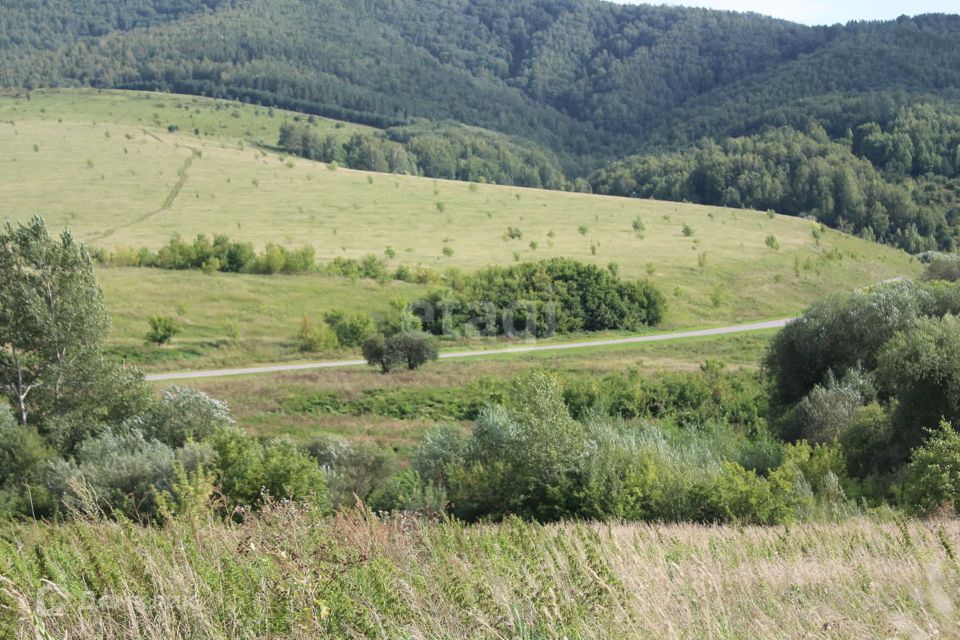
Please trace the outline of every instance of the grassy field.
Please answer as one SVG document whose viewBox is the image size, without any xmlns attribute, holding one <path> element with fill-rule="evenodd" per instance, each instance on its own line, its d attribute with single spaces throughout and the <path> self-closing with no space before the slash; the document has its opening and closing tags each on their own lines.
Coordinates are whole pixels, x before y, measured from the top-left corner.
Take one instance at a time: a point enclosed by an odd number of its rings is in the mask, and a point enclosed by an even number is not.
<svg viewBox="0 0 960 640">
<path fill-rule="evenodd" d="M 296 336 L 305 315 L 318 321 L 324 312 L 334 308 L 358 309 L 376 316 L 385 312 L 392 298 L 411 300 L 427 291 L 424 287 L 397 282 L 380 285 L 371 281 L 352 282 L 348 279 L 317 274 L 305 276 L 259 276 L 235 274 L 203 274 L 199 272 L 125 268 L 102 268 L 97 272 L 113 322 L 110 351 L 148 370 L 223 367 L 262 362 L 305 358 L 296 350 Z M 156 315 L 173 316 L 182 326 L 184 334 L 163 348 L 146 344 L 147 318 Z M 334 351 L 322 355 L 329 358 L 345 357 L 350 354 Z"/>
<path fill-rule="evenodd" d="M 30 99 L 0 96 L 0 199 L 3 216 L 18 220 L 39 213 L 54 227 L 69 226 L 80 238 L 97 247 L 160 246 L 174 234 L 223 233 L 258 244 L 314 245 L 320 260 L 396 250 L 391 264 L 469 270 L 491 264 L 564 256 L 605 265 L 615 261 L 626 278 L 652 277 L 671 299 L 665 328 L 723 324 L 791 315 L 828 292 L 868 285 L 890 277 L 916 275 L 920 268 L 904 253 L 828 230 L 818 242 L 809 221 L 757 212 L 453 182 L 327 168 L 324 164 L 283 157 L 251 144 L 274 144 L 280 124 L 292 114 L 192 97 L 115 92 L 33 92 Z M 102 273 L 112 310 L 119 318 L 114 342 L 125 345 L 144 331 L 147 314 L 168 313 L 173 299 L 204 300 L 208 288 L 220 289 L 221 281 L 196 274 L 148 274 L 130 269 Z M 291 320 L 278 323 L 267 314 L 251 314 L 227 295 L 203 305 L 187 304 L 185 350 L 198 343 L 229 340 L 237 324 L 258 338 L 241 357 L 256 361 L 267 357 L 260 341 L 283 343 L 302 314 L 324 308 L 323 296 L 315 305 L 279 304 Z M 313 277 L 257 286 L 239 276 L 230 286 L 288 291 L 290 300 L 311 298 L 318 285 Z M 346 135 L 353 129 L 323 119 L 318 126 Z M 133 354 L 148 363 L 159 360 L 177 362 L 162 354 Z M 507 239 L 508 226 L 521 230 L 522 239 Z M 210 357 L 203 364 L 232 361 L 231 357 Z M 644 224 L 643 239 L 633 228 L 638 218 Z M 288 358 L 280 348 L 267 359 Z M 780 249 L 767 245 L 772 235 Z"/>
<path fill-rule="evenodd" d="M 450 414 L 451 404 L 459 407 L 502 390 L 503 384 L 525 369 L 542 368 L 557 372 L 600 375 L 628 371 L 695 371 L 704 360 L 722 360 L 731 369 L 756 369 L 773 332 L 681 340 L 672 342 L 629 345 L 515 355 L 490 356 L 472 360 L 445 360 L 418 372 L 402 372 L 386 377 L 372 369 L 364 367 L 190 381 L 191 385 L 227 402 L 237 422 L 248 432 L 258 435 L 283 435 L 302 443 L 321 433 L 335 434 L 349 439 L 374 442 L 390 448 L 404 457 L 411 446 L 418 442 L 424 431 L 442 422 L 456 421 Z M 332 398 L 339 405 L 355 402 L 354 406 L 326 410 Z"/>
<path fill-rule="evenodd" d="M 960 574 L 955 555 L 960 536 L 958 521 L 893 523 L 855 517 L 837 524 L 807 524 L 766 528 L 571 524 L 544 526 L 514 522 L 498 526 L 465 527 L 455 523 L 432 524 L 408 519 L 384 522 L 357 512 L 325 520 L 291 506 L 278 506 L 237 526 L 201 518 L 156 528 L 86 521 L 59 526 L 28 524 L 5 527 L 0 542 L 0 636 L 15 638 L 362 638 L 683 638 L 710 639 L 959 638 Z"/>
</svg>

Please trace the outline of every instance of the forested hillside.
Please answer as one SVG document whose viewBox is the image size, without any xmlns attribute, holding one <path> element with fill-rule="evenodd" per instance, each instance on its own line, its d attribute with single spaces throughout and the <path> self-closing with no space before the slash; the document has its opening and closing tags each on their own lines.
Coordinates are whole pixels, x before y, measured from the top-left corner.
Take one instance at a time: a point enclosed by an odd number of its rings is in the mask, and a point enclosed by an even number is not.
<svg viewBox="0 0 960 640">
<path fill-rule="evenodd" d="M 790 127 L 768 129 L 764 133 L 714 142 L 709 140 L 680 153 L 636 156 L 611 165 L 592 176 L 592 189 L 599 193 L 692 202 L 814 216 L 825 224 L 900 247 L 912 253 L 941 249 L 954 250 L 958 243 L 960 175 L 960 116 L 955 108 L 944 104 L 907 107 L 882 123 L 868 121 L 834 139 L 816 121 L 808 120 L 801 131 Z"/>
<path fill-rule="evenodd" d="M 61 84 L 168 89 L 257 100 L 387 125 L 405 122 L 412 118 L 449 119 L 528 137 L 554 148 L 583 152 L 598 146 L 611 153 L 649 137 L 667 140 L 661 131 L 679 107 L 692 126 L 674 133 L 681 140 L 728 132 L 747 119 L 806 97 L 864 91 L 942 93 L 957 87 L 960 53 L 951 45 L 960 30 L 959 17 L 927 16 L 895 22 L 812 28 L 750 14 L 577 0 L 523 0 L 506 4 L 489 0 L 366 0 L 362 2 L 286 0 L 145 0 L 116 3 L 84 1 L 22 4 L 0 17 L 0 81 L 9 87 Z"/>
<path fill-rule="evenodd" d="M 929 15 L 892 21 L 809 27 L 757 15 L 663 6 L 623 5 L 595 0 L 362 0 L 129 0 L 125 2 L 48 0 L 15 4 L 0 15 L 0 86 L 24 89 L 55 85 L 148 89 L 234 98 L 372 125 L 385 131 L 346 142 L 316 138 L 304 123 L 288 131 L 280 146 L 297 154 L 360 168 L 553 188 L 587 188 L 584 178 L 607 163 L 638 153 L 647 155 L 607 169 L 591 180 L 599 191 L 779 210 L 822 217 L 829 223 L 910 249 L 953 248 L 957 215 L 952 203 L 957 169 L 956 101 L 960 87 L 960 16 Z M 807 139 L 803 165 L 816 155 L 833 168 L 817 172 L 815 194 L 798 194 L 796 159 L 783 175 L 784 156 L 768 149 L 769 138 Z M 705 139 L 717 142 L 728 161 L 741 166 L 698 186 L 690 170 L 704 154 L 717 155 Z M 858 186 L 850 204 L 837 194 L 841 182 Z M 921 122 L 923 140 L 918 140 L 910 120 Z M 724 138 L 761 138 L 733 145 Z M 751 169 L 759 152 L 764 170 Z"/>
</svg>

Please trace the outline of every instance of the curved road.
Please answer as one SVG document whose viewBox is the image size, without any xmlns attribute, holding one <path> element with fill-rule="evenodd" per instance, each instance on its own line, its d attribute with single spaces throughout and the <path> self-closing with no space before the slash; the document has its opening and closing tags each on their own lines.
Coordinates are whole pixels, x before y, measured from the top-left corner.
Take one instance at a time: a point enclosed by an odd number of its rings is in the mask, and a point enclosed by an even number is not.
<svg viewBox="0 0 960 640">
<path fill-rule="evenodd" d="M 448 352 L 439 354 L 440 359 L 463 359 L 510 354 L 516 354 L 644 343 L 668 341 L 688 338 L 717 336 L 782 328 L 793 319 L 786 319 L 727 327 L 622 338 L 541 345 L 532 345 L 476 351 Z M 190 372 L 182 372 L 147 375 L 147 381 L 170 381 L 304 371 L 322 369 L 366 366 L 366 360 L 345 360 L 310 363 Z"/>
</svg>

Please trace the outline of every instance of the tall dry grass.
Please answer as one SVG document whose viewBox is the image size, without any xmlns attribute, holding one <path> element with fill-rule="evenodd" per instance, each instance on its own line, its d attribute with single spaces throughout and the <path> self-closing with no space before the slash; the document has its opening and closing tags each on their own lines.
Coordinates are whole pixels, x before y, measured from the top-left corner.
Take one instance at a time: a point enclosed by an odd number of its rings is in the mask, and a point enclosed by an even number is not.
<svg viewBox="0 0 960 640">
<path fill-rule="evenodd" d="M 955 556 L 960 527 L 956 521 L 896 523 L 866 519 L 768 528 L 568 524 L 545 526 L 518 522 L 476 527 L 399 518 L 383 521 L 358 510 L 327 519 L 291 505 L 276 505 L 236 526 L 203 516 L 148 530 L 131 524 L 82 520 L 63 525 L 27 524 L 4 527 L 1 537 L 2 605 L 0 638 L 329 638 L 959 638 L 960 572 Z"/>
</svg>

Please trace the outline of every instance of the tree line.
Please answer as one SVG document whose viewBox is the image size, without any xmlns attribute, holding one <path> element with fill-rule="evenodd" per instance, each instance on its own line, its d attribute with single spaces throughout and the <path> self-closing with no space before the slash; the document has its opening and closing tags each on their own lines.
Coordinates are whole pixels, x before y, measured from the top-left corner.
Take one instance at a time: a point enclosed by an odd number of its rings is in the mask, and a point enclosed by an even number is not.
<svg viewBox="0 0 960 640">
<path fill-rule="evenodd" d="M 334 134 L 321 134 L 307 121 L 293 121 L 281 125 L 278 145 L 282 150 L 313 160 L 339 164 L 353 169 L 424 176 L 435 178 L 552 189 L 566 188 L 566 180 L 559 161 L 553 154 L 530 143 L 485 130 L 454 125 L 421 125 L 390 128 L 381 133 L 357 133 L 346 139 Z"/>
</svg>

